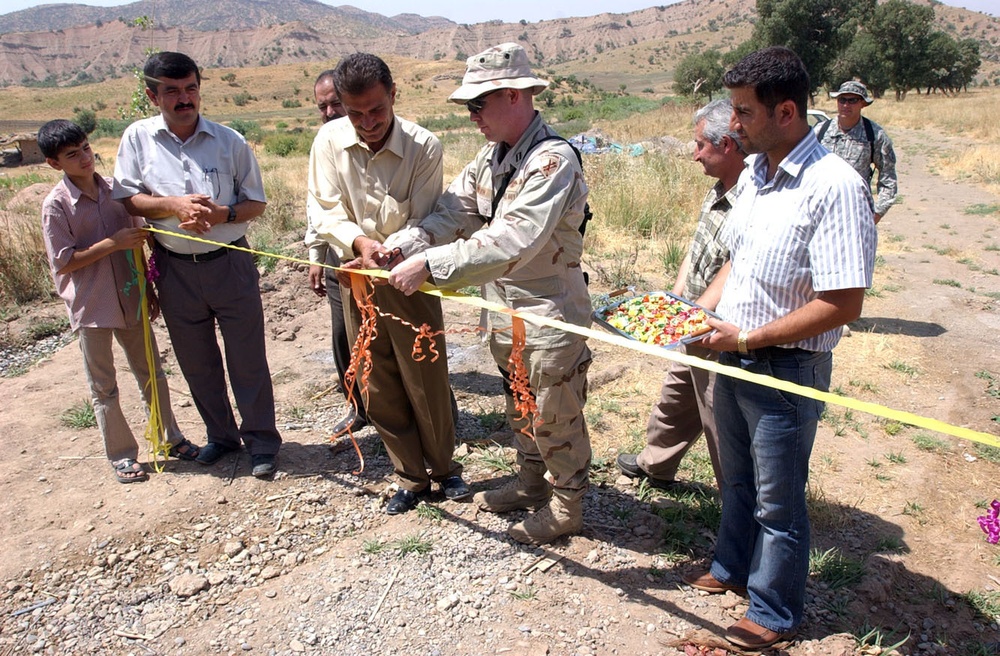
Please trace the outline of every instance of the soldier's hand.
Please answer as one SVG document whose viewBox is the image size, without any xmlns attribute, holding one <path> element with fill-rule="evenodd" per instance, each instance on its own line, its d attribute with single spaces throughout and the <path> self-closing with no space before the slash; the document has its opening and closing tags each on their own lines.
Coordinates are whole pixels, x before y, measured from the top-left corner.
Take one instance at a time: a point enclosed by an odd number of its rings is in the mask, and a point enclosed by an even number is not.
<svg viewBox="0 0 1000 656">
<path fill-rule="evenodd" d="M 389 275 L 389 284 L 406 295 L 413 295 L 428 278 L 430 274 L 425 267 L 426 258 L 422 255 L 418 255 L 405 260 L 394 268 Z"/>
</svg>

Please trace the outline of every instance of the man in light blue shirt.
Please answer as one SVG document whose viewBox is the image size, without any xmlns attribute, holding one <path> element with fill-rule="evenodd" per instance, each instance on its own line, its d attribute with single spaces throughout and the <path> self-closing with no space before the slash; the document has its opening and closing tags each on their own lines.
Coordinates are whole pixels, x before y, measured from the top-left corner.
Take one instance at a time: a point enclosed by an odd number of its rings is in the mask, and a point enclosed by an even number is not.
<svg viewBox="0 0 1000 656">
<path fill-rule="evenodd" d="M 730 247 L 730 259 L 699 301 L 724 317 L 709 323 L 717 330 L 700 344 L 720 352 L 720 363 L 827 391 L 832 368 L 831 352 L 841 336 L 841 326 L 860 317 L 865 289 L 871 286 L 876 242 L 872 195 L 864 180 L 844 161 L 821 146 L 805 120 L 810 78 L 798 55 L 785 47 L 771 47 L 749 54 L 724 76 L 724 83 L 732 92 L 733 126 L 750 158 L 738 184 L 742 189 L 730 213 L 723 241 Z M 793 635 L 803 618 L 809 551 L 809 524 L 805 493 L 810 455 L 823 403 L 720 374 L 715 387 L 714 407 L 723 477 L 721 522 L 711 570 L 682 577 L 691 586 L 713 593 L 745 590 L 751 600 L 745 616 L 726 630 L 726 639 L 744 649 L 761 650 Z"/>
<path fill-rule="evenodd" d="M 154 253 L 159 276 L 157 283 L 161 308 L 179 364 L 207 430 L 208 442 L 196 460 L 208 466 L 245 443 L 251 456 L 253 475 L 262 478 L 273 476 L 281 438 L 276 428 L 273 392 L 265 350 L 263 310 L 258 285 L 259 275 L 250 253 L 156 233 Z M 155 227 L 180 234 L 193 234 L 207 240 L 246 247 L 247 222 L 261 215 L 267 205 L 260 170 L 249 146 L 238 132 L 200 117 L 200 73 L 193 59 L 175 51 L 152 54 L 144 66 L 147 95 L 161 114 L 132 124 L 124 132 L 117 156 L 113 196 L 122 202 L 131 214 L 144 217 Z M 243 422 L 237 427 L 226 389 L 226 371 Z M 215 333 L 217 323 L 226 347 L 226 370 Z"/>
</svg>

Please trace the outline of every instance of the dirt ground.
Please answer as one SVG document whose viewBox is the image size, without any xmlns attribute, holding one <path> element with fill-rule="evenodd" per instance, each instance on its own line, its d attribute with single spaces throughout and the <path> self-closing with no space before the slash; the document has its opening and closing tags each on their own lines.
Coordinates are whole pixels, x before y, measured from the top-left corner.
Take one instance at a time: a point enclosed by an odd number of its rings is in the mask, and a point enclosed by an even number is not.
<svg viewBox="0 0 1000 656">
<path fill-rule="evenodd" d="M 265 483 L 251 478 L 246 456 L 210 467 L 174 462 L 144 485 L 118 485 L 105 461 L 96 429 L 74 430 L 59 423 L 62 412 L 87 396 L 75 341 L 18 378 L 0 379 L 0 521 L 5 527 L 0 538 L 0 654 L 29 653 L 24 617 L 42 626 L 66 597 L 49 587 L 51 569 L 92 566 L 96 544 L 180 544 L 193 531 L 231 535 L 236 524 L 269 536 L 273 519 L 288 516 L 288 499 L 312 488 L 330 496 L 327 513 L 349 512 L 352 503 L 376 503 L 391 473 L 369 433 L 360 440 L 369 465 L 361 476 L 349 475 L 358 463 L 353 451 L 330 452 L 325 433 L 343 411 L 342 399 L 329 391 L 334 372 L 328 350 L 328 309 L 304 288 L 305 271 L 283 264 L 262 279 L 269 334 L 268 351 L 284 443 L 277 480 Z M 819 585 L 806 634 L 780 651 L 791 655 L 852 653 L 855 642 L 842 634 L 878 627 L 907 640 L 904 653 L 961 653 L 971 645 L 997 649 L 999 618 L 974 613 L 964 595 L 1000 591 L 1000 548 L 987 544 L 975 519 L 999 493 L 1000 456 L 965 441 L 830 406 L 812 458 L 813 547 L 838 550 L 866 563 L 862 583 L 838 597 L 836 613 Z M 959 140 L 925 132 L 894 133 L 900 166 L 901 201 L 879 225 L 881 262 L 864 313 L 835 353 L 834 388 L 845 394 L 996 435 L 1000 434 L 1000 368 L 996 332 L 1000 325 L 1000 211 L 966 213 L 967 208 L 1000 204 L 998 195 L 933 174 L 933 154 L 962 146 Z M 563 561 L 533 579 L 538 595 L 512 598 L 488 618 L 497 639 L 485 640 L 481 622 L 442 627 L 436 651 L 411 643 L 390 617 L 372 616 L 374 653 L 679 654 L 672 618 L 683 617 L 687 626 L 715 630 L 738 617 L 739 601 L 696 596 L 678 584 L 686 566 L 660 557 L 665 523 L 653 513 L 639 512 L 652 530 L 618 530 L 601 514 L 609 499 L 644 509 L 633 486 L 609 473 L 593 491 L 585 532 L 552 545 Z M 273 577 L 227 591 L 227 598 L 256 605 L 256 634 L 281 636 L 297 613 L 295 591 L 352 601 L 334 572 L 350 577 L 364 541 L 441 528 L 411 512 L 400 519 L 377 514 Z M 663 364 L 596 341 L 590 406 L 601 410 L 594 436 L 596 462 L 608 462 L 640 433 L 661 378 Z M 489 432 L 479 418 L 501 409 L 499 380 L 488 354 L 472 333 L 457 331 L 447 338 L 463 438 L 482 438 Z M 100 653 L 238 653 L 240 641 L 221 641 L 229 620 L 224 602 L 198 606 L 198 623 L 167 627 L 156 636 L 122 635 L 107 643 Z M 563 612 L 557 589 L 569 585 L 593 614 L 616 618 L 588 651 L 561 638 L 589 625 L 581 616 Z M 156 331 L 167 360 L 175 410 L 188 437 L 203 443 L 202 426 L 169 349 L 162 323 Z M 276 637 L 255 653 L 356 653 Z M 472 541 L 473 557 L 489 561 L 492 548 L 518 549 L 505 544 L 502 529 L 482 532 Z M 121 366 L 119 381 L 132 426 L 141 426 L 142 414 L 130 375 Z M 445 503 L 445 520 L 485 526 L 492 522 L 465 504 Z M 386 588 L 387 572 L 367 573 L 389 606 L 408 592 L 403 579 Z M 474 328 L 479 312 L 446 303 L 450 327 Z M 493 484 L 497 474 L 471 460 L 466 472 L 477 490 Z M 16 320 L 9 329 L 62 312 L 61 305 L 48 305 Z M 189 548 L 187 559 L 203 564 L 217 557 L 221 546 Z M 525 632 L 525 617 L 549 617 L 550 631 Z M 47 653 L 77 653 L 65 637 L 47 641 Z M 49 594 L 57 603 L 11 618 Z M 707 547 L 690 555 L 694 561 L 711 557 Z M 604 557 L 601 568 L 593 563 L 610 549 L 623 559 Z M 147 579 L 164 587 L 162 573 L 151 571 Z"/>
</svg>

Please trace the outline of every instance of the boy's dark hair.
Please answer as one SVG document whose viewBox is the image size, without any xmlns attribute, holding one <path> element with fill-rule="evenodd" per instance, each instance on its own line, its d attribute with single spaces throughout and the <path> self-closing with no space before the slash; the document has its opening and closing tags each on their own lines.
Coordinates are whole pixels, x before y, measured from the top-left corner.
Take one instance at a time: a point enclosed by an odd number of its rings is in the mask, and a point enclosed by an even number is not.
<svg viewBox="0 0 1000 656">
<path fill-rule="evenodd" d="M 807 115 L 807 105 L 810 86 L 809 74 L 801 60 L 795 52 L 787 48 L 779 46 L 773 46 L 750 53 L 724 75 L 724 84 L 727 89 L 748 87 L 753 89 L 757 98 L 767 109 L 770 116 L 776 105 L 787 100 L 793 100 L 802 118 Z"/>
<path fill-rule="evenodd" d="M 63 149 L 80 145 L 88 139 L 86 132 L 79 126 L 71 121 L 63 119 L 58 119 L 47 122 L 39 129 L 37 135 L 37 144 L 43 155 L 49 159 L 57 159 Z"/>
<path fill-rule="evenodd" d="M 352 95 L 360 95 L 376 84 L 382 84 L 388 93 L 392 89 L 393 81 L 390 70 L 384 61 L 375 55 L 368 53 L 353 53 L 344 57 L 338 64 L 334 72 L 334 86 L 339 97 L 346 93 Z"/>
<path fill-rule="evenodd" d="M 149 57 L 144 66 L 144 77 L 147 88 L 155 94 L 162 78 L 177 79 L 182 79 L 194 73 L 200 86 L 201 79 L 200 72 L 196 63 L 188 56 L 182 53 L 174 52 L 158 52 Z"/>
</svg>

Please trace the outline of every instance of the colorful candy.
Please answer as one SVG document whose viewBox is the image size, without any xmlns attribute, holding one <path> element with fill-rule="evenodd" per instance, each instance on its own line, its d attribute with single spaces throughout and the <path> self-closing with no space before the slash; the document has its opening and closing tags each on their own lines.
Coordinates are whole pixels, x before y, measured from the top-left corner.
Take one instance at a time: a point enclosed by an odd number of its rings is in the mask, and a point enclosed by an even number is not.
<svg viewBox="0 0 1000 656">
<path fill-rule="evenodd" d="M 646 343 L 663 346 L 674 346 L 685 338 L 696 336 L 712 330 L 707 323 L 707 315 L 705 310 L 661 292 L 653 292 L 626 300 L 598 311 L 597 316 L 600 320 L 629 337 Z"/>
</svg>

